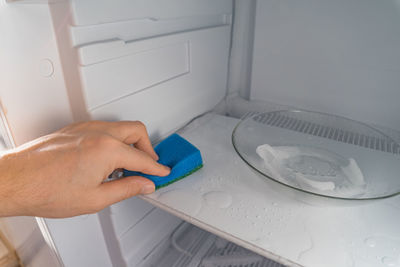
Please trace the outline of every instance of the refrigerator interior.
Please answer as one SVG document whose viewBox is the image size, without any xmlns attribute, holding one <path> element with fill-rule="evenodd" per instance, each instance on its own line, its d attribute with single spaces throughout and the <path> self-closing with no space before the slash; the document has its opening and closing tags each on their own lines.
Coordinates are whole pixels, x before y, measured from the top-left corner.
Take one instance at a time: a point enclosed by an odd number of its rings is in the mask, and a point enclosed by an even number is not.
<svg viewBox="0 0 400 267">
<path fill-rule="evenodd" d="M 0 49 L 6 51 L 0 64 L 2 77 L 0 86 L 4 116 L 11 138 L 17 145 L 74 121 L 89 119 L 116 120 L 141 120 L 146 124 L 152 141 L 156 143 L 176 130 L 199 146 L 209 162 L 204 171 L 143 199 L 133 198 L 114 205 L 99 213 L 60 220 L 38 218 L 38 223 L 49 247 L 64 266 L 155 266 L 165 259 L 165 266 L 279 266 L 268 258 L 286 265 L 318 266 L 328 259 L 333 266 L 373 266 L 384 265 L 398 254 L 400 234 L 391 221 L 398 221 L 399 200 L 393 198 L 387 203 L 342 209 L 329 206 L 328 211 L 288 199 L 276 193 L 285 188 L 263 185 L 265 181 L 251 172 L 230 147 L 230 134 L 238 119 L 254 112 L 295 108 L 335 114 L 373 125 L 396 140 L 400 140 L 399 94 L 400 74 L 400 5 L 399 1 L 354 0 L 250 1 L 174 0 L 168 1 L 132 0 L 0 0 L 0 32 L 4 37 L 0 43 Z M 248 200 L 243 207 L 223 203 L 227 199 L 217 197 L 217 208 L 205 205 L 196 213 L 196 194 L 207 195 L 208 191 L 203 182 L 232 196 L 233 202 L 242 196 Z M 392 238 L 372 253 L 360 244 L 372 230 L 378 241 L 385 235 Z M 348 236 L 336 238 L 334 218 L 347 216 L 347 220 L 339 220 L 336 227 Z M 235 171 L 239 173 L 245 168 L 242 178 L 237 178 L 240 187 L 230 184 Z M 176 188 L 177 193 L 164 199 L 160 195 Z M 265 207 L 267 212 L 261 216 L 254 205 Z M 394 249 L 389 253 L 386 247 L 389 242 Z M 380 218 L 371 217 L 370 213 L 380 214 Z M 315 218 L 320 212 L 326 219 Z M 363 222 L 365 218 L 371 219 L 368 225 Z M 366 258 L 369 252 L 374 258 Z"/>
</svg>

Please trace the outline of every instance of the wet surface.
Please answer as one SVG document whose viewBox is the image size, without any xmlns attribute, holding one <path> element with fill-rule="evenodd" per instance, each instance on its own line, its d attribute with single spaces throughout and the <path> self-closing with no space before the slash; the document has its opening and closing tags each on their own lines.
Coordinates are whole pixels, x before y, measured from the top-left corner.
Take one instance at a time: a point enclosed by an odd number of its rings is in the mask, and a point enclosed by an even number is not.
<svg viewBox="0 0 400 267">
<path fill-rule="evenodd" d="M 236 153 L 231 142 L 231 133 L 238 120 L 211 114 L 199 119 L 179 133 L 201 150 L 205 166 L 197 172 L 146 197 L 152 203 L 206 230 L 216 233 L 233 242 L 278 262 L 285 264 L 315 267 L 320 266 L 332 267 L 343 266 L 365 267 L 374 266 L 397 266 L 400 246 L 400 229 L 398 225 L 400 218 L 400 198 L 396 197 L 372 202 L 364 205 L 327 205 L 323 203 L 319 205 L 308 204 L 301 199 L 306 198 L 307 193 L 289 191 L 282 185 L 266 180 L 250 168 Z M 384 237 L 390 237 L 390 241 L 384 241 Z M 325 171 L 329 174 L 329 167 Z"/>
</svg>

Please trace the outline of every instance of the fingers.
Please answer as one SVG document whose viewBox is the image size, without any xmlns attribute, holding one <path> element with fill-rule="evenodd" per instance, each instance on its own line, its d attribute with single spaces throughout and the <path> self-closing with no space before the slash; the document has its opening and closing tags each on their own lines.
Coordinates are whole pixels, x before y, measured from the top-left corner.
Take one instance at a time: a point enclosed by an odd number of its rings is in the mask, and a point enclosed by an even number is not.
<svg viewBox="0 0 400 267">
<path fill-rule="evenodd" d="M 96 202 L 101 206 L 97 209 L 101 209 L 104 207 L 131 197 L 136 195 L 143 194 L 149 194 L 155 191 L 155 187 L 154 183 L 150 180 L 145 178 L 136 176 L 126 177 L 122 179 L 104 183 L 98 188 L 98 190 L 94 196 L 96 198 Z"/>
<path fill-rule="evenodd" d="M 134 144 L 136 148 L 145 152 L 151 156 L 154 160 L 158 160 L 158 156 L 155 152 L 153 148 L 147 132 L 146 128 L 144 124 L 138 121 L 126 121 L 112 122 L 98 121 L 90 122 L 92 129 L 102 131 L 127 144 Z"/>
<path fill-rule="evenodd" d="M 129 170 L 136 171 L 151 175 L 162 176 L 166 176 L 170 173 L 170 169 L 166 166 L 162 165 L 158 163 L 151 157 L 146 153 L 138 149 L 129 146 L 124 144 L 121 144 L 120 148 L 115 150 L 114 151 L 115 168 L 123 168 Z"/>
<path fill-rule="evenodd" d="M 116 138 L 127 144 L 134 144 L 136 148 L 149 154 L 153 159 L 157 160 L 159 159 L 153 148 L 146 128 L 144 124 L 138 121 L 122 121 L 118 122 L 113 122 L 110 128 L 110 133 Z"/>
</svg>

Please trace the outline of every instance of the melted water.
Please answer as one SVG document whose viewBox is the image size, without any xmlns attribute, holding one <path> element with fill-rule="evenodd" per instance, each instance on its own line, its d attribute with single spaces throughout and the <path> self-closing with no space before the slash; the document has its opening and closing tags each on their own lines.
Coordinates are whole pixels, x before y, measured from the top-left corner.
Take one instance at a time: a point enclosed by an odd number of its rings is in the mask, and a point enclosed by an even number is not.
<svg viewBox="0 0 400 267">
<path fill-rule="evenodd" d="M 371 237 L 372 238 L 368 238 L 364 240 L 365 245 L 366 245 L 371 248 L 372 248 L 376 247 L 377 243 L 376 239 Z"/>
<path fill-rule="evenodd" d="M 373 258 L 371 260 L 377 261 L 375 263 L 376 266 L 381 266 L 400 267 L 400 256 L 399 252 L 400 248 L 400 240 L 382 236 L 373 236 L 365 239 L 364 242 L 365 246 L 367 249 L 367 255 Z"/>
<path fill-rule="evenodd" d="M 400 266 L 400 264 L 399 260 L 393 259 L 395 258 L 387 257 L 383 257 L 382 260 L 382 264 L 383 262 L 386 266 L 395 267 Z"/>
<path fill-rule="evenodd" d="M 176 190 L 171 190 L 163 193 L 158 196 L 159 201 L 167 204 L 184 213 L 188 214 L 192 216 L 197 215 L 200 210 L 202 206 L 202 201 L 201 197 L 198 193 L 194 192 L 189 192 L 186 190 L 182 190 L 178 189 Z"/>
<path fill-rule="evenodd" d="M 213 192 L 209 192 L 203 195 L 203 198 L 208 205 L 213 206 L 220 208 L 228 208 L 232 203 L 232 196 L 225 192 L 219 191 L 211 191 Z"/>
<path fill-rule="evenodd" d="M 356 161 L 352 158 L 347 159 L 340 156 L 324 150 L 310 147 L 282 146 L 272 146 L 265 144 L 257 147 L 256 152 L 262 159 L 269 175 L 280 181 L 292 186 L 317 193 L 328 194 L 334 196 L 348 197 L 349 198 L 363 194 L 365 191 L 365 184 L 364 177 Z"/>
</svg>

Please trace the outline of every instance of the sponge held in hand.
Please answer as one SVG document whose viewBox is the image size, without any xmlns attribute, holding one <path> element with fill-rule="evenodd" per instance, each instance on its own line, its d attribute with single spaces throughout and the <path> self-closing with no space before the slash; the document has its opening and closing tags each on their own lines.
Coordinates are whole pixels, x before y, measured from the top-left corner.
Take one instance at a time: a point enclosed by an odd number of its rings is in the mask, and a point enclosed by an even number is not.
<svg viewBox="0 0 400 267">
<path fill-rule="evenodd" d="M 158 154 L 159 158 L 158 162 L 171 168 L 171 171 L 169 175 L 164 177 L 150 175 L 132 171 L 124 170 L 124 176 L 142 176 L 153 181 L 157 189 L 166 186 L 187 176 L 200 169 L 203 165 L 202 157 L 199 150 L 189 142 L 177 134 L 173 134 L 162 141 L 155 148 L 155 152 Z"/>
</svg>

